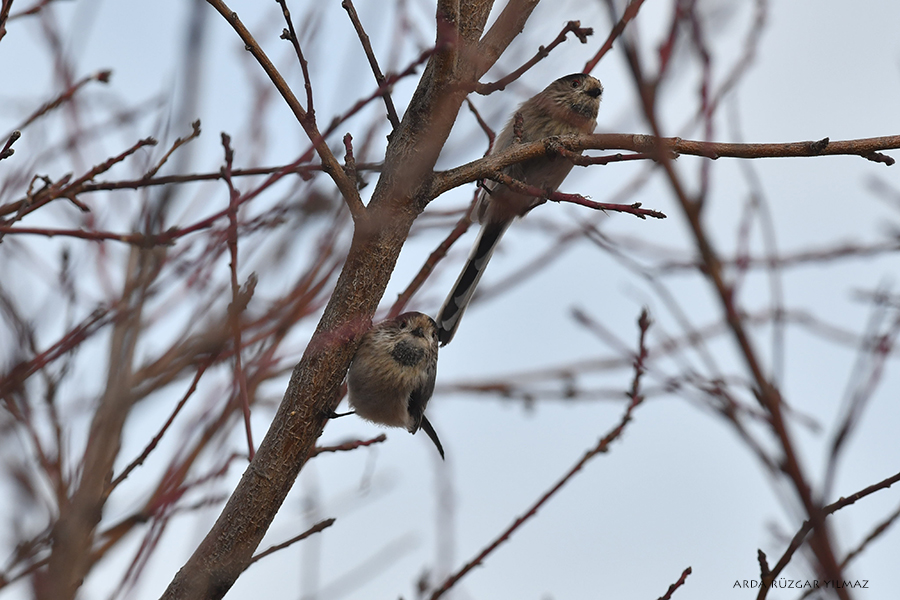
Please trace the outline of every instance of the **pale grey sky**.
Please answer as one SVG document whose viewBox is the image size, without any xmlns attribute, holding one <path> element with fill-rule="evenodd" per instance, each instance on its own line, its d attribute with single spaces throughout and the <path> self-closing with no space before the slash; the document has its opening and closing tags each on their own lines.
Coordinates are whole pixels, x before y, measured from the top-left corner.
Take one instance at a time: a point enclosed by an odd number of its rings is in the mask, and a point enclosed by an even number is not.
<svg viewBox="0 0 900 600">
<path fill-rule="evenodd" d="M 473 303 L 454 341 L 440 355 L 438 389 L 428 412 L 448 454 L 442 465 L 425 437 L 388 430 L 388 442 L 373 449 L 320 457 L 306 466 L 260 549 L 289 538 L 320 517 L 337 518 L 328 531 L 250 567 L 226 597 L 415 598 L 414 582 L 427 567 L 434 582 L 473 558 L 618 422 L 625 404 L 607 399 L 577 401 L 539 400 L 530 406 L 509 399 L 441 392 L 452 384 L 510 376 L 519 378 L 538 368 L 615 354 L 570 317 L 578 307 L 633 346 L 642 305 L 658 320 L 650 340 L 682 333 L 662 301 L 648 284 L 595 244 L 580 240 L 542 272 L 495 300 Z M 730 427 L 695 395 L 662 394 L 649 397 L 610 452 L 597 457 L 529 522 L 458 585 L 454 598 L 580 599 L 591 598 L 657 599 L 689 564 L 694 571 L 676 597 L 749 599 L 757 590 L 733 589 L 734 581 L 758 578 L 757 547 L 776 561 L 799 524 L 790 488 L 776 485 Z M 719 113 L 714 139 L 736 141 L 731 115 L 737 115 L 742 142 L 771 142 L 872 137 L 900 132 L 900 3 L 891 0 L 851 3 L 832 0 L 771 1 L 756 61 Z M 751 164 L 772 215 L 778 250 L 785 254 L 890 238 L 900 215 L 869 188 L 875 177 L 900 190 L 900 166 L 889 167 L 853 157 L 762 159 Z M 112 68 L 111 93 L 133 102 L 177 89 L 188 3 L 166 0 L 151 3 L 86 1 L 53 5 L 82 74 Z M 549 246 L 543 224 L 564 230 L 589 221 L 618 242 L 634 238 L 663 247 L 672 260 L 691 258 L 694 242 L 666 184 L 655 174 L 633 200 L 668 213 L 665 221 L 642 221 L 623 214 L 598 215 L 585 208 L 548 203 L 511 228 L 481 284 L 484 293 Z M 789 326 L 783 365 L 785 398 L 799 414 L 814 416 L 825 429 L 819 432 L 791 423 L 810 478 L 821 483 L 830 439 L 853 370 L 855 351 Z M 501 94 L 471 99 L 496 130 L 517 104 L 556 77 L 580 70 L 610 30 L 603 3 L 570 0 L 539 5 L 516 44 L 488 77 L 506 73 L 574 18 L 597 31 L 585 47 L 571 40 Z M 240 146 L 250 105 L 245 82 L 265 80 L 227 24 L 209 7 L 199 106 L 204 132 L 193 151 L 197 170 L 217 170 L 221 163 L 219 131 L 228 131 Z M 851 331 L 862 332 L 873 309 L 856 294 L 885 286 L 896 292 L 897 254 L 789 268 L 783 273 L 784 303 Z M 312 27 L 321 34 L 305 47 L 322 123 L 376 89 L 339 1 L 322 3 Z M 900 371 L 892 358 L 840 465 L 831 501 L 900 471 Z M 0 51 L 0 132 L 11 128 L 33 104 L 53 92 L 46 53 L 30 44 L 37 22 L 12 22 Z M 714 162 L 705 220 L 721 253 L 733 255 L 749 187 L 738 160 Z M 171 525 L 132 598 L 157 598 L 211 525 L 216 509 Z M 715 86 L 737 58 L 756 3 L 749 0 L 701 0 L 713 53 Z M 601 131 L 646 132 L 619 44 L 593 72 L 606 86 L 598 124 Z M 855 598 L 893 599 L 900 535 L 891 530 L 847 570 L 852 578 L 871 581 Z M 699 136 L 683 129 L 696 108 L 699 72 L 693 59 L 678 66 L 663 92 L 662 123 L 667 135 Z M 900 503 L 897 490 L 885 490 L 832 519 L 838 547 L 847 552 Z M 303 92 L 289 46 L 275 39 L 282 26 L 277 4 L 244 0 L 231 5 Z M 626 163 L 575 170 L 561 189 L 610 202 L 648 166 Z M 665 278 L 695 327 L 717 322 L 718 307 L 708 284 L 693 272 Z M 307 142 L 289 112 L 278 103 L 264 129 L 270 141 L 263 165 L 291 161 Z M 405 246 L 383 304 L 388 307 L 447 231 L 428 230 Z M 439 166 L 444 169 L 478 157 L 484 150 L 483 136 L 464 107 Z M 470 231 L 410 307 L 434 314 L 475 236 Z M 386 63 L 392 49 L 394 4 L 357 0 L 376 52 Z M 650 65 L 668 20 L 670 3 L 647 1 L 636 23 Z M 740 300 L 749 312 L 770 307 L 771 287 L 764 270 L 754 270 L 742 284 Z M 124 565 L 122 557 L 105 562 L 85 583 L 83 597 L 106 597 Z M 377 435 L 378 427 L 347 417 L 327 426 L 322 444 Z M 578 379 L 586 389 L 627 390 L 632 374 L 624 369 Z M 730 337 L 721 336 L 709 345 L 727 373 L 742 372 Z M 129 422 L 124 457 L 137 454 L 154 431 Z M 428 211 L 459 209 L 472 196 L 472 185 L 435 200 Z M 407 1 L 414 24 L 431 27 L 432 3 Z M 656 388 L 680 366 L 662 360 L 644 382 Z M 753 339 L 772 368 L 771 330 L 760 328 Z M 106 511 L 110 521 L 134 508 L 127 497 L 114 497 Z M 422 49 L 415 37 L 397 48 L 402 66 Z M 798 556 L 784 577 L 811 579 L 807 561 Z M 693 183 L 701 160 L 683 157 L 675 165 Z M 261 408 L 253 415 L 256 440 L 261 439 L 272 416 Z M 394 97 L 401 114 L 415 81 L 398 84 Z M 221 489 L 227 493 L 242 474 L 244 463 L 234 465 Z M 750 239 L 755 256 L 764 248 L 758 221 Z M 150 120 L 134 126 L 140 137 L 157 133 Z M 435 498 L 449 487 L 452 510 L 440 507 Z M 19 584 L 3 597 L 28 598 L 27 587 Z M 800 597 L 791 590 L 770 593 L 772 600 Z M 188 132 L 187 123 L 173 124 L 173 137 Z M 298 351 L 310 331 L 295 331 Z M 295 17 L 304 14 L 304 3 L 291 4 Z M 277 400 L 284 385 L 267 390 Z"/>
</svg>

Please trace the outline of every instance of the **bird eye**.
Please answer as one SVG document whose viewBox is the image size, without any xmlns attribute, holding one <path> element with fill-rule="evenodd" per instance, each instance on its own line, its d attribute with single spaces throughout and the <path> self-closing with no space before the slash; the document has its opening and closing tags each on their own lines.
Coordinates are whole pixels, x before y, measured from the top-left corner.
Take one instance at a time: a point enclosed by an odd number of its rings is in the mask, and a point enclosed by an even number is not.
<svg viewBox="0 0 900 600">
<path fill-rule="evenodd" d="M 576 79 L 572 80 L 572 87 L 574 88 L 578 88 L 581 84 L 581 80 L 579 79 Z"/>
</svg>

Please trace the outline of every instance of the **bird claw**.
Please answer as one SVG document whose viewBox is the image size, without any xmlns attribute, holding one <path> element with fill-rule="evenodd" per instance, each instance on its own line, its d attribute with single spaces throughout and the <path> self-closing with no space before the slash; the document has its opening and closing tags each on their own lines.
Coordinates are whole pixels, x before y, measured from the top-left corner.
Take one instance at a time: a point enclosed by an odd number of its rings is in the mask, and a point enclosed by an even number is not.
<svg viewBox="0 0 900 600">
<path fill-rule="evenodd" d="M 333 410 L 328 409 L 323 411 L 325 415 L 328 419 L 335 419 L 355 414 L 355 411 L 350 411 L 342 413 L 338 413 Z"/>
</svg>

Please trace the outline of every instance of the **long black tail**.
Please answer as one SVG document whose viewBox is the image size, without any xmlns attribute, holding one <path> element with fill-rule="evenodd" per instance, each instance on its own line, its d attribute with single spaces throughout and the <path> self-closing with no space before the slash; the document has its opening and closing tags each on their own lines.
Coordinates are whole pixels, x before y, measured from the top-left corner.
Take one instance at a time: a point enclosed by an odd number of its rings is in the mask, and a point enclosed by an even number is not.
<svg viewBox="0 0 900 600">
<path fill-rule="evenodd" d="M 438 325 L 438 338 L 442 346 L 446 345 L 452 340 L 459 325 L 463 314 L 471 299 L 487 264 L 491 257 L 497 244 L 509 226 L 510 221 L 499 223 L 490 222 L 483 224 L 465 265 L 454 286 L 440 310 L 436 321 Z"/>
<path fill-rule="evenodd" d="M 423 414 L 421 425 L 421 429 L 424 430 L 429 437 L 435 445 L 443 461 L 444 459 L 444 451 L 442 446 L 435 431 L 430 423 L 427 418 Z"/>
</svg>

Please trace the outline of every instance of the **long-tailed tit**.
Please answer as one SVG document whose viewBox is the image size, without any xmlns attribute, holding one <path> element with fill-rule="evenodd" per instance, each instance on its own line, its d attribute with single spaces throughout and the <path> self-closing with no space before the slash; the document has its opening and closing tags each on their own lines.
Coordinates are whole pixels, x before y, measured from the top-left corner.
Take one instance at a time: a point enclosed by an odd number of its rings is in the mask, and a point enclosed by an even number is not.
<svg viewBox="0 0 900 600">
<path fill-rule="evenodd" d="M 372 422 L 392 427 L 404 427 L 413 435 L 421 428 L 431 438 L 443 459 L 444 451 L 436 433 L 424 413 L 435 386 L 438 351 L 437 326 L 432 318 L 420 312 L 408 312 L 373 326 L 364 336 L 351 364 L 347 378 L 349 402 L 357 415 Z"/>
<path fill-rule="evenodd" d="M 587 74 L 572 74 L 556 80 L 543 90 L 522 104 L 497 137 L 490 154 L 495 154 L 505 150 L 516 142 L 527 143 L 558 135 L 592 133 L 595 128 L 602 88 L 601 82 Z M 513 220 L 545 201 L 545 199 L 516 192 L 502 184 L 487 182 L 480 193 L 473 213 L 481 224 L 481 228 L 464 268 L 438 314 L 438 337 L 442 346 L 451 341 L 478 282 L 498 242 Z M 543 156 L 503 168 L 505 174 L 528 185 L 550 192 L 555 191 L 568 174 L 574 164 L 564 156 Z M 516 126 L 516 115 L 521 115 L 521 127 Z M 515 138 L 520 128 L 520 139 Z"/>
</svg>

